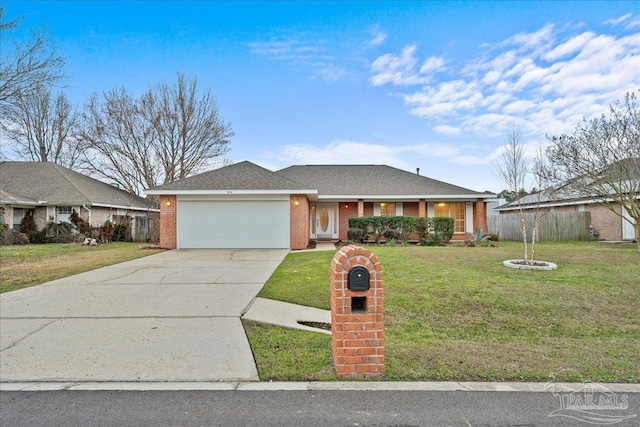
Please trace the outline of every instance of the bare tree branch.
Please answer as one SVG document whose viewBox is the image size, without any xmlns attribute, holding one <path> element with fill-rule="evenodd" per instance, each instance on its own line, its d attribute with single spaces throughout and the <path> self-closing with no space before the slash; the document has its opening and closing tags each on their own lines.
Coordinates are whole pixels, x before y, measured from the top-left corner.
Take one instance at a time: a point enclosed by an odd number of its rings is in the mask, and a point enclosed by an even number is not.
<svg viewBox="0 0 640 427">
<path fill-rule="evenodd" d="M 32 90 L 44 86 L 50 86 L 62 80 L 65 76 L 64 70 L 65 60 L 52 45 L 46 33 L 42 32 L 32 32 L 32 39 L 24 43 L 10 42 L 8 32 L 16 29 L 21 18 L 16 18 L 8 22 L 4 22 L 4 8 L 0 6 L 0 40 L 2 44 L 2 56 L 0 66 L 0 107 L 4 108 L 7 104 L 11 104 L 18 95 L 25 96 Z"/>
<path fill-rule="evenodd" d="M 189 176 L 205 168 L 228 151 L 229 138 L 234 134 L 229 125 L 222 122 L 214 99 L 209 90 L 199 95 L 196 79 L 188 80 L 179 72 L 177 83 L 172 87 L 163 82 L 148 91 L 138 100 L 124 89 L 113 90 L 100 96 L 94 94 L 86 105 L 79 137 L 90 172 L 116 182 L 128 190 L 140 195 L 142 190 Z"/>
<path fill-rule="evenodd" d="M 28 161 L 53 162 L 71 168 L 79 164 L 79 150 L 73 138 L 79 115 L 69 102 L 64 94 L 60 93 L 54 97 L 50 89 L 41 86 L 33 88 L 25 93 L 18 91 L 13 97 L 12 104 L 5 106 L 3 119 L 0 123 L 0 128 L 7 139 L 14 143 L 14 150 L 16 155 Z"/>
<path fill-rule="evenodd" d="M 640 112 L 636 105 L 636 93 L 627 93 L 623 105 L 619 102 L 611 106 L 608 117 L 604 115 L 589 121 L 585 120 L 575 128 L 571 135 L 566 135 L 549 137 L 552 143 L 547 152 L 550 163 L 547 173 L 565 197 L 589 199 L 605 206 L 624 220 L 634 225 L 636 242 L 640 251 Z M 628 217 L 623 214 L 623 210 L 627 213 Z"/>
</svg>

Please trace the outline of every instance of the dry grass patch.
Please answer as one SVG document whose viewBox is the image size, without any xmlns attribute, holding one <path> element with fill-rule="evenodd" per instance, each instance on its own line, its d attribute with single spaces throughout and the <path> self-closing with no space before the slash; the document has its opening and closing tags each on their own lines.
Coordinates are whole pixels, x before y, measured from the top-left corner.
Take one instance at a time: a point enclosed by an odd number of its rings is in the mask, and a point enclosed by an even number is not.
<svg viewBox="0 0 640 427">
<path fill-rule="evenodd" d="M 11 291 L 35 285 L 102 267 L 150 255 L 162 251 L 155 249 L 143 249 L 140 243 L 125 243 L 120 242 L 94 246 L 84 246 L 77 244 L 53 244 L 14 246 L 0 246 L 0 293 Z"/>
</svg>

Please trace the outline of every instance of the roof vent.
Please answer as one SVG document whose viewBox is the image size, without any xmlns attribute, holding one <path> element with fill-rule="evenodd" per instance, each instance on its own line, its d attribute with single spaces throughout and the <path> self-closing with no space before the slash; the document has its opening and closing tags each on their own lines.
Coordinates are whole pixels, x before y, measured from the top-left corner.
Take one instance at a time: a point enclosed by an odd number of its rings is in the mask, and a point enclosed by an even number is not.
<svg viewBox="0 0 640 427">
<path fill-rule="evenodd" d="M 418 166 L 416 169 L 416 174 L 419 175 L 420 175 L 420 169 Z"/>
</svg>

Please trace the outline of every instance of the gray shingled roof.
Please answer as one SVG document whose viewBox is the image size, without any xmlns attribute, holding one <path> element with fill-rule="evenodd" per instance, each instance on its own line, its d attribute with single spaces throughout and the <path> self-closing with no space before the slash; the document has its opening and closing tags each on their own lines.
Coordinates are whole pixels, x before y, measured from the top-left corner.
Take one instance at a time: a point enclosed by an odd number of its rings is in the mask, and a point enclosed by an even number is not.
<svg viewBox="0 0 640 427">
<path fill-rule="evenodd" d="M 254 190 L 258 191 L 279 190 L 289 190 L 305 192 L 315 191 L 314 187 L 309 187 L 289 179 L 286 177 L 247 161 L 234 164 L 170 183 L 147 190 L 147 194 L 166 193 L 170 191 L 179 191 L 177 192 L 212 190 Z"/>
<path fill-rule="evenodd" d="M 0 162 L 0 182 L 2 203 L 7 203 L 32 200 L 46 203 L 51 206 L 78 206 L 82 205 L 91 206 L 99 205 L 106 206 L 121 206 L 135 209 L 146 210 L 152 207 L 151 201 L 135 195 L 105 183 L 50 162 Z"/>
<path fill-rule="evenodd" d="M 400 196 L 404 195 L 419 196 L 468 196 L 479 197 L 495 196 L 479 192 L 440 181 L 431 178 L 384 165 L 307 165 L 303 166 L 292 166 L 276 172 L 282 176 L 318 189 L 320 197 L 328 195 L 351 196 Z"/>
</svg>

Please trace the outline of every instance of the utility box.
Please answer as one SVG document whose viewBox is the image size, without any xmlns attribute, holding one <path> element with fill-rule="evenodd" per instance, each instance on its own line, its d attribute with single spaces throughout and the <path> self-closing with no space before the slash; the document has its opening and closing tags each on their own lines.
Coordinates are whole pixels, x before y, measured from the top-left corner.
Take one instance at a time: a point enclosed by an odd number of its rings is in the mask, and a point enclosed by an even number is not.
<svg viewBox="0 0 640 427">
<path fill-rule="evenodd" d="M 375 378 L 384 375 L 384 306 L 383 271 L 378 257 L 365 248 L 351 245 L 344 247 L 335 254 L 330 267 L 332 335 L 332 349 L 336 375 L 340 378 Z"/>
</svg>

